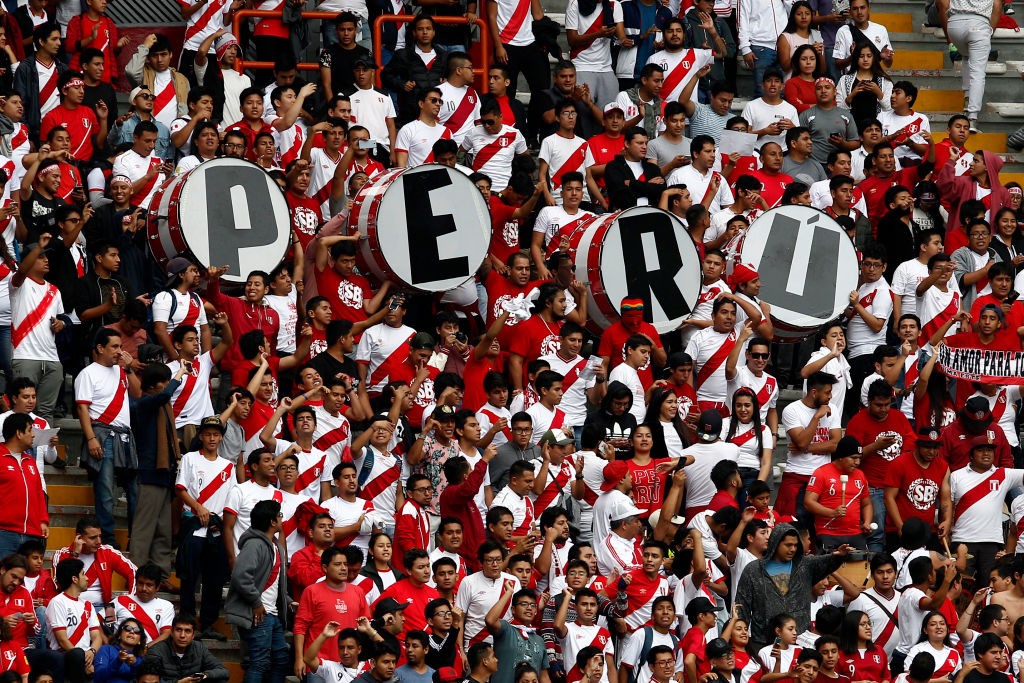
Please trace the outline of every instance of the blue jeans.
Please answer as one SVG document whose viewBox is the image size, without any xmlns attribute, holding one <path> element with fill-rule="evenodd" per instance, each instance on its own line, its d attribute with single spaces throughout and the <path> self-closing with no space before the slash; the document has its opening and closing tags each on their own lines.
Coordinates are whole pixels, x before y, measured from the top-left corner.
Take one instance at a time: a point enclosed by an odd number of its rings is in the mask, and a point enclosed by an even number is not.
<svg viewBox="0 0 1024 683">
<path fill-rule="evenodd" d="M 873 508 L 873 522 L 878 525 L 876 530 L 867 535 L 867 541 L 868 549 L 873 552 L 881 552 L 884 550 L 885 538 L 885 529 L 886 513 L 884 503 L 884 489 L 881 488 L 869 487 L 870 496 Z"/>
<path fill-rule="evenodd" d="M 762 85 L 763 75 L 769 68 L 778 66 L 778 56 L 777 51 L 773 48 L 755 46 L 751 46 L 751 50 L 755 58 L 755 62 L 753 71 L 754 89 L 754 97 L 759 97 L 763 94 Z"/>
<path fill-rule="evenodd" d="M 96 513 L 102 532 L 102 541 L 106 544 L 113 544 L 115 540 L 114 532 L 115 526 L 114 514 L 113 510 L 115 502 L 114 494 L 115 476 L 113 440 L 117 435 L 110 433 L 102 444 L 103 450 L 103 459 L 98 463 L 92 462 L 98 469 L 93 478 L 93 483 Z M 124 489 L 126 495 L 128 510 L 129 528 L 135 512 L 137 495 L 136 483 L 133 477 L 131 480 L 122 480 L 115 482 Z"/>
<path fill-rule="evenodd" d="M 25 542 L 31 540 L 37 540 L 45 543 L 45 539 L 37 536 L 28 535 L 6 530 L 0 530 L 0 559 L 4 558 L 17 552 L 18 548 Z"/>
<path fill-rule="evenodd" d="M 37 606 L 34 610 L 37 621 L 40 626 L 39 633 L 31 637 L 29 640 L 30 645 L 40 649 L 44 649 L 48 647 L 48 639 L 47 635 L 49 630 L 48 624 L 46 618 L 46 610 L 45 606 Z"/>
<path fill-rule="evenodd" d="M 243 679 L 244 683 L 263 683 L 268 674 L 270 683 L 283 683 L 290 670 L 289 663 L 289 650 L 284 637 L 284 629 L 282 623 L 276 615 L 266 614 L 263 620 L 250 629 L 240 629 L 242 639 L 245 644 L 248 663 Z"/>
</svg>

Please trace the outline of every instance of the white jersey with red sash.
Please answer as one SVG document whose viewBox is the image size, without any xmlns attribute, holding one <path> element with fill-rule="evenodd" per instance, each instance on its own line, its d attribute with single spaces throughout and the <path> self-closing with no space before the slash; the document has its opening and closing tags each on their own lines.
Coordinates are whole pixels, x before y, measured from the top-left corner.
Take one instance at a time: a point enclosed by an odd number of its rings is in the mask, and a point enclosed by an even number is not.
<svg viewBox="0 0 1024 683">
<path fill-rule="evenodd" d="M 515 493 L 508 485 L 494 496 L 491 506 L 492 509 L 499 506 L 505 507 L 513 513 L 513 536 L 525 536 L 530 532 L 536 518 L 534 512 L 534 505 L 529 496 L 522 497 Z"/>
<path fill-rule="evenodd" d="M 355 160 L 351 164 L 345 177 L 346 186 L 354 174 L 358 172 L 366 173 L 368 179 L 372 179 L 387 170 L 381 163 L 367 156 L 366 161 L 361 164 Z"/>
<path fill-rule="evenodd" d="M 91 647 L 91 639 L 92 631 L 97 631 L 101 628 L 93 605 L 90 601 L 81 598 L 75 599 L 63 592 L 51 599 L 46 609 L 47 622 L 49 627 L 48 640 L 51 649 L 60 652 L 62 648 L 56 638 L 56 632 L 63 632 L 73 648 L 85 650 Z"/>
<path fill-rule="evenodd" d="M 60 94 L 57 87 L 59 76 L 55 60 L 48 66 L 44 65 L 38 58 L 33 60 L 38 79 L 39 91 L 38 97 L 40 114 L 40 119 L 60 104 Z"/>
<path fill-rule="evenodd" d="M 695 374 L 694 385 L 698 396 L 698 400 L 717 403 L 724 403 L 728 400 L 727 381 L 725 375 L 725 363 L 737 340 L 735 330 L 725 333 L 715 331 L 713 327 L 707 327 L 694 334 L 687 343 L 686 352 L 693 358 Z"/>
<path fill-rule="evenodd" d="M 920 134 L 924 132 L 930 133 L 930 124 L 928 116 L 912 111 L 905 115 L 900 115 L 891 110 L 879 113 L 879 120 L 882 125 L 883 135 L 893 135 L 892 143 L 896 157 L 901 161 L 922 158 L 906 144 L 912 142 L 919 144 L 925 144 L 925 140 Z"/>
<path fill-rule="evenodd" d="M 1024 479 L 1024 470 L 998 467 L 993 467 L 985 472 L 977 472 L 968 466 L 950 473 L 950 486 L 954 508 L 954 522 L 951 540 L 956 543 L 1003 542 L 1001 526 L 991 522 L 1001 517 L 1006 492 L 1021 486 Z"/>
<path fill-rule="evenodd" d="M 556 203 L 561 205 L 561 198 L 559 192 L 564 175 L 572 171 L 585 173 L 586 140 L 578 136 L 566 138 L 556 132 L 544 138 L 541 144 L 539 158 L 547 163 L 551 192 L 555 195 Z"/>
<path fill-rule="evenodd" d="M 11 323 L 11 331 L 14 359 L 49 361 L 59 362 L 51 320 L 64 311 L 61 294 L 55 285 L 27 277 L 20 286 L 15 286 L 12 281 L 10 285 Z"/>
<path fill-rule="evenodd" d="M 599 573 L 606 576 L 616 573 L 621 575 L 642 567 L 642 548 L 639 539 L 630 540 L 613 533 L 607 533 L 603 540 L 599 540 L 594 548 L 597 559 Z"/>
<path fill-rule="evenodd" d="M 485 625 L 485 618 L 489 610 L 499 601 L 506 582 L 518 587 L 520 581 L 510 573 L 502 572 L 495 578 L 489 578 L 481 571 L 466 576 L 460 584 L 456 596 L 455 605 L 465 613 L 463 631 L 463 643 L 465 647 L 480 642 L 491 642 L 492 639 Z M 511 613 L 508 609 L 502 618 L 510 619 Z"/>
<path fill-rule="evenodd" d="M 614 650 L 610 633 L 607 628 L 596 625 L 585 626 L 575 622 L 565 624 L 566 636 L 561 640 L 562 654 L 567 670 L 567 683 L 576 683 L 583 678 L 582 673 L 576 663 L 576 657 L 579 652 L 586 647 L 592 646 L 597 648 L 605 655 L 614 655 Z M 600 683 L 609 683 L 607 666 L 605 666 Z"/>
<path fill-rule="evenodd" d="M 625 618 L 630 630 L 634 631 L 651 624 L 652 606 L 656 598 L 663 596 L 672 596 L 672 590 L 667 579 L 663 576 L 659 575 L 652 579 L 648 578 L 643 569 L 637 569 L 629 572 L 630 582 L 618 581 L 606 589 L 611 597 L 622 591 L 626 594 L 628 607 Z"/>
<path fill-rule="evenodd" d="M 145 630 L 148 641 L 153 641 L 162 633 L 170 630 L 173 619 L 175 615 L 174 606 L 167 600 L 157 597 L 145 603 L 141 602 L 136 595 L 122 594 L 115 599 L 115 621 L 118 625 L 128 618 L 136 619 Z"/>
<path fill-rule="evenodd" d="M 192 326 L 198 329 L 208 324 L 207 316 L 201 298 L 193 292 L 182 293 L 176 289 L 166 289 L 154 295 L 152 308 L 154 322 L 164 322 L 167 328 L 166 330 L 168 335 L 179 326 L 184 325 Z"/>
<path fill-rule="evenodd" d="M 361 548 L 365 554 L 368 550 L 369 540 L 372 529 L 375 507 L 372 501 L 357 497 L 352 501 L 348 501 L 338 495 L 321 503 L 331 516 L 334 521 L 334 528 L 350 526 L 358 521 L 360 517 L 365 517 L 358 532 L 335 541 L 335 546 L 342 547 L 352 545 Z"/>
<path fill-rule="evenodd" d="M 568 455 L 559 466 L 549 462 L 545 487 L 540 495 L 531 494 L 534 500 L 533 505 L 534 509 L 543 511 L 551 507 L 565 507 L 571 495 L 571 485 L 576 473 L 573 457 Z M 542 460 L 534 460 L 534 466 L 535 476 L 539 476 L 544 465 Z"/>
<path fill-rule="evenodd" d="M 310 152 L 310 183 L 306 193 L 308 197 L 313 198 L 319 203 L 323 220 L 329 220 L 331 216 L 330 199 L 332 182 L 338 165 L 342 157 L 342 153 L 338 152 L 336 157 L 332 157 L 326 149 L 320 148 L 313 148 Z"/>
<path fill-rule="evenodd" d="M 178 466 L 175 488 L 186 492 L 211 513 L 222 517 L 230 492 L 236 487 L 235 463 L 219 456 L 212 460 L 205 458 L 199 451 L 192 451 L 183 455 Z M 205 537 L 207 530 L 204 525 L 194 531 L 196 536 Z M 186 514 L 192 514 L 190 510 Z"/>
<path fill-rule="evenodd" d="M 94 362 L 81 371 L 74 381 L 76 404 L 88 406 L 89 415 L 92 421 L 115 427 L 131 429 L 129 413 L 128 382 L 124 369 L 116 365 L 108 367 Z"/>
<path fill-rule="evenodd" d="M 13 191 L 20 187 L 21 180 L 27 170 L 22 162 L 24 156 L 31 152 L 31 145 L 28 125 L 19 122 L 14 124 L 14 130 L 10 137 L 11 158 L 15 165 L 15 169 L 7 186 Z"/>
<path fill-rule="evenodd" d="M 498 133 L 493 135 L 487 132 L 482 125 L 473 127 L 461 141 L 461 147 L 472 157 L 471 168 L 475 171 L 484 173 L 490 177 L 494 188 L 507 188 L 511 173 L 511 164 L 516 155 L 524 154 L 528 151 L 525 139 L 519 129 L 504 123 Z"/>
<path fill-rule="evenodd" d="M 324 467 L 326 475 L 332 475 L 334 467 L 344 460 L 351 460 L 351 426 L 346 417 L 340 413 L 333 415 L 322 406 L 314 406 L 316 418 L 316 428 L 313 435 L 313 443 L 314 447 L 325 452 L 327 456 Z"/>
<path fill-rule="evenodd" d="M 919 370 L 917 354 L 916 351 L 904 360 L 904 387 L 913 387 L 919 379 Z M 899 410 L 909 419 L 914 419 L 914 392 L 910 391 L 908 395 L 904 397 Z"/>
<path fill-rule="evenodd" d="M 1001 428 L 1011 447 L 1017 447 L 1019 443 L 1019 438 L 1016 428 L 1016 423 L 1021 397 L 1020 387 L 1016 385 L 1000 386 L 995 394 L 990 396 L 979 391 L 972 394 L 970 398 L 977 396 L 985 398 L 989 403 L 994 423 Z"/>
<path fill-rule="evenodd" d="M 319 496 L 315 498 L 301 493 L 290 493 L 282 490 L 281 510 L 283 517 L 281 535 L 284 539 L 288 557 L 292 557 L 307 544 L 307 538 L 306 529 L 299 529 L 299 517 L 297 513 L 300 506 L 304 503 L 317 504 Z"/>
<path fill-rule="evenodd" d="M 543 403 L 537 402 L 529 407 L 526 411 L 531 417 L 533 421 L 533 434 L 531 443 L 537 444 L 547 430 L 557 430 L 561 429 L 566 425 L 566 413 L 557 406 L 552 410 L 547 408 Z"/>
<path fill-rule="evenodd" d="M 935 332 L 959 312 L 961 297 L 952 282 L 945 293 L 937 287 L 933 286 L 926 290 L 922 296 L 917 299 L 917 309 L 922 327 L 920 339 L 922 348 L 930 352 L 928 341 Z M 945 336 L 955 334 L 955 325 L 950 327 Z"/>
<path fill-rule="evenodd" d="M 275 163 L 282 168 L 286 168 L 288 164 L 298 158 L 307 134 L 306 126 L 297 120 L 292 126 L 283 130 L 274 129 L 272 133 L 274 140 L 276 152 L 275 157 Z M 271 116 L 268 121 L 272 126 L 281 117 Z"/>
<path fill-rule="evenodd" d="M 594 385 L 594 372 L 589 373 L 589 379 L 580 379 L 588 365 L 588 360 L 579 355 L 569 360 L 565 360 L 556 353 L 543 355 L 540 359 L 548 362 L 551 370 L 563 375 L 563 395 L 558 407 L 564 412 L 566 417 L 563 427 L 575 427 L 583 425 L 587 415 L 587 390 Z"/>
<path fill-rule="evenodd" d="M 241 537 L 251 526 L 251 512 L 257 503 L 266 500 L 273 500 L 279 503 L 283 503 L 283 492 L 271 485 L 261 485 L 250 479 L 233 487 L 230 491 L 224 506 L 225 513 L 230 512 L 236 516 L 236 520 L 233 530 L 233 538 L 235 553 L 239 550 L 238 541 Z"/>
<path fill-rule="evenodd" d="M 326 453 L 315 446 L 308 450 L 302 449 L 296 454 L 299 461 L 298 477 L 295 483 L 296 492 L 308 496 L 316 502 L 320 502 L 320 481 L 331 481 L 331 472 L 325 471 Z M 292 446 L 297 445 L 283 439 L 276 439 L 275 458 L 280 456 Z"/>
<path fill-rule="evenodd" d="M 457 565 L 457 577 L 454 589 L 457 591 L 460 583 L 469 573 L 468 565 L 464 557 L 456 553 L 447 552 L 440 547 L 435 547 L 429 554 L 429 559 L 432 567 L 437 560 L 444 558 L 451 559 Z M 436 588 L 433 578 L 427 584 Z"/>
<path fill-rule="evenodd" d="M 409 326 L 391 327 L 382 323 L 366 330 L 361 337 L 356 352 L 356 362 L 367 366 L 367 390 L 372 394 L 379 394 L 390 380 L 391 371 L 397 365 L 405 361 L 408 356 L 408 342 L 416 332 Z"/>
<path fill-rule="evenodd" d="M 168 70 L 163 72 L 157 72 L 154 76 L 154 83 L 152 87 L 154 94 L 152 115 L 155 119 L 169 128 L 178 115 L 178 106 L 177 97 L 171 72 Z"/>
<path fill-rule="evenodd" d="M 155 151 L 144 157 L 136 153 L 132 148 L 117 156 L 113 165 L 113 175 L 126 175 L 133 184 L 144 178 L 151 170 L 158 167 L 162 164 L 162 160 L 156 156 Z M 164 173 L 157 172 L 133 194 L 131 199 L 131 203 L 148 210 L 153 195 L 164 180 Z"/>
<path fill-rule="evenodd" d="M 740 387 L 751 389 L 756 394 L 760 410 L 760 417 L 762 424 L 766 421 L 769 410 L 776 407 L 779 391 L 778 380 L 767 372 L 762 372 L 760 377 L 755 376 L 746 365 L 737 367 L 736 377 L 728 381 L 728 401 L 731 405 L 731 398 Z"/>
<path fill-rule="evenodd" d="M 224 25 L 224 17 L 231 3 L 227 0 L 177 0 L 180 7 L 186 9 L 195 5 L 200 5 L 200 9 L 189 16 L 186 25 L 184 37 L 183 49 L 197 51 L 200 45 L 207 37 L 221 28 L 231 28 Z"/>
<path fill-rule="evenodd" d="M 868 588 L 863 590 L 859 596 L 850 603 L 848 609 L 861 611 L 867 614 L 871 620 L 872 625 L 873 643 L 884 649 L 888 657 L 894 651 L 900 640 L 900 634 L 898 628 L 898 606 L 901 593 L 897 590 L 891 598 L 886 598 L 873 588 Z"/>
<path fill-rule="evenodd" d="M 974 298 L 993 293 L 992 292 L 987 271 L 974 285 Z M 989 253 L 979 254 L 972 250 L 968 250 L 973 262 L 972 272 L 979 270 L 985 267 L 990 259 Z"/>
<path fill-rule="evenodd" d="M 561 242 L 563 237 L 567 238 L 584 222 L 594 217 L 593 213 L 581 209 L 572 217 L 559 207 L 544 207 L 541 212 L 545 214 L 545 210 L 558 208 L 564 214 L 560 216 L 563 220 L 556 225 L 554 220 L 550 223 L 547 229 L 545 257 L 549 258 L 560 249 Z M 575 245 L 570 243 L 569 253 L 575 254 Z"/>
<path fill-rule="evenodd" d="M 623 20 L 621 3 L 613 0 L 607 3 L 596 3 L 593 11 L 585 17 L 580 14 L 578 1 L 570 0 L 565 9 L 565 30 L 575 30 L 580 37 L 597 33 L 606 26 L 613 26 Z M 612 71 L 611 45 L 612 39 L 608 37 L 599 37 L 582 47 L 570 48 L 570 58 L 578 71 L 596 73 Z"/>
<path fill-rule="evenodd" d="M 476 414 L 477 420 L 480 426 L 481 434 L 486 434 L 496 422 L 504 418 L 508 423 L 504 429 L 496 433 L 492 439 L 492 443 L 496 448 L 512 440 L 511 424 L 511 418 L 512 414 L 508 408 L 497 408 L 490 404 L 486 404 L 478 410 Z"/>
<path fill-rule="evenodd" d="M 499 40 L 503 45 L 526 46 L 533 44 L 535 40 L 532 29 L 533 20 L 530 0 L 496 0 L 497 11 L 496 22 L 499 33 Z"/>
<path fill-rule="evenodd" d="M 439 121 L 433 125 L 429 125 L 417 119 L 406 124 L 399 131 L 395 142 L 396 152 L 406 152 L 408 156 L 406 166 L 411 167 L 434 161 L 432 148 L 435 142 L 441 139 L 451 139 L 452 135 L 450 130 Z"/>
<path fill-rule="evenodd" d="M 480 118 L 480 99 L 478 94 L 472 86 L 455 87 L 445 80 L 438 87 L 442 93 L 443 100 L 439 114 L 439 121 L 448 129 L 452 140 L 461 146 L 468 132 L 476 125 Z"/>
<path fill-rule="evenodd" d="M 191 361 L 191 370 L 182 378 L 181 383 L 173 395 L 172 402 L 176 428 L 180 428 L 186 425 L 198 425 L 203 418 L 214 414 L 210 393 L 210 380 L 214 363 L 211 355 L 208 351 Z M 173 361 L 167 364 L 173 375 L 177 373 L 180 367 L 180 361 Z"/>
<path fill-rule="evenodd" d="M 393 514 L 396 510 L 397 485 L 401 474 L 401 464 L 393 454 L 380 451 L 374 447 L 367 445 L 358 456 L 354 456 L 353 460 L 358 470 L 359 491 L 357 495 L 361 498 L 372 501 L 376 509 L 385 514 Z"/>
<path fill-rule="evenodd" d="M 715 300 L 724 293 L 732 291 L 724 280 L 720 279 L 713 283 L 701 285 L 701 290 L 696 304 L 688 318 L 695 320 L 710 321 Z M 688 343 L 691 337 L 696 334 L 697 328 L 688 325 L 680 334 L 684 345 Z"/>
<path fill-rule="evenodd" d="M 1024 553 L 1024 496 L 1017 496 L 1012 502 L 1010 506 L 1010 523 L 1017 529 L 1018 535 L 1018 539 L 1015 548 L 1016 554 Z"/>
<path fill-rule="evenodd" d="M 651 55 L 646 62 L 660 65 L 664 70 L 664 81 L 660 92 L 663 100 L 667 102 L 677 101 L 691 75 L 714 61 L 714 55 L 712 50 L 706 49 L 684 48 L 677 52 L 662 50 Z M 697 90 L 695 87 L 690 99 L 693 103 L 697 104 Z"/>
</svg>

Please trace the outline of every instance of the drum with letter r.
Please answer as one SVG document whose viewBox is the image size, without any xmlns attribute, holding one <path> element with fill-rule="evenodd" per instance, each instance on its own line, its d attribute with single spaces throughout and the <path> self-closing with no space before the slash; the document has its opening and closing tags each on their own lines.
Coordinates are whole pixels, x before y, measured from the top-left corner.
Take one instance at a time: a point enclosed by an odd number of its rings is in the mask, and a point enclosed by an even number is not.
<svg viewBox="0 0 1024 683">
<path fill-rule="evenodd" d="M 187 172 L 169 179 L 154 194 L 147 221 L 147 241 L 151 252 L 161 267 L 177 255 L 187 257 L 204 267 L 228 266 L 222 280 L 233 283 L 244 283 L 248 273 L 254 270 L 271 271 L 285 257 L 290 241 L 291 222 L 285 196 L 275 181 L 261 168 L 247 161 L 233 158 L 218 158 L 203 163 Z"/>
<path fill-rule="evenodd" d="M 588 313 L 592 330 L 598 332 L 619 320 L 620 301 L 628 296 L 644 300 L 644 318 L 662 334 L 675 330 L 696 305 L 701 285 L 701 267 L 699 255 L 689 235 L 678 218 L 658 208 L 642 206 L 599 216 L 581 225 L 569 239 L 578 241 L 575 248 L 576 278 L 588 284 Z"/>
<path fill-rule="evenodd" d="M 741 250 L 741 262 L 754 265 L 760 277 L 759 298 L 770 305 L 776 342 L 798 342 L 811 335 L 822 325 L 837 318 L 847 306 L 850 292 L 859 288 L 859 263 L 855 245 L 840 225 L 827 214 L 807 206 L 791 205 L 773 209 L 759 216 L 748 228 Z"/>
<path fill-rule="evenodd" d="M 463 285 L 472 278 L 487 255 L 491 234 L 490 209 L 473 182 L 458 170 L 438 164 L 426 164 L 410 168 L 389 170 L 368 181 L 354 198 L 347 228 L 361 232 L 359 254 L 363 265 L 379 279 L 390 280 L 403 287 L 427 293 L 445 292 Z"/>
</svg>

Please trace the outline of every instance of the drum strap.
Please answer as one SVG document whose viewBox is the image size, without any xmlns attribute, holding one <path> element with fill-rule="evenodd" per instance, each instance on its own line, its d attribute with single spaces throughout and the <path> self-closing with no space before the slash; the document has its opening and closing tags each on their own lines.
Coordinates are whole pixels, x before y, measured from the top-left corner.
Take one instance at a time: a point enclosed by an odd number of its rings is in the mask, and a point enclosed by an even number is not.
<svg viewBox="0 0 1024 683">
<path fill-rule="evenodd" d="M 876 604 L 886 615 L 891 621 L 896 622 L 897 620 L 896 616 L 877 598 L 866 591 L 861 593 L 861 595 L 867 598 Z"/>
</svg>

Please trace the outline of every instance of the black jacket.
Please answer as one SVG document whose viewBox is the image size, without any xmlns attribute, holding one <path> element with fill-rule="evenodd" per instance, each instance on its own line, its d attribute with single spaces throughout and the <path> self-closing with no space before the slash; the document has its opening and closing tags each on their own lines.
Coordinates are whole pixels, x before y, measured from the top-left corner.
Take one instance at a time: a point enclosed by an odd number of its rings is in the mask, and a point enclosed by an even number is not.
<svg viewBox="0 0 1024 683">
<path fill-rule="evenodd" d="M 649 200 L 650 205 L 657 206 L 662 192 L 667 186 L 663 183 L 659 184 L 650 182 L 653 178 L 662 178 L 660 167 L 646 159 L 641 161 L 644 180 L 637 180 L 623 156 L 619 155 L 605 165 L 605 180 L 611 210 L 618 210 L 636 206 L 638 198 L 644 197 Z"/>
<path fill-rule="evenodd" d="M 1001 258 L 1004 263 L 1011 263 L 1012 261 L 1010 250 L 999 238 L 994 236 L 991 241 L 990 246 Z M 1012 240 L 1012 245 L 1015 252 L 1018 255 L 1024 254 L 1024 238 L 1017 234 L 1015 234 Z M 1018 274 L 1024 270 L 1024 265 L 1019 266 L 1014 266 L 1014 273 Z"/>
<path fill-rule="evenodd" d="M 159 662 L 162 668 L 161 683 L 175 683 L 196 673 L 206 673 L 205 681 L 228 681 L 230 675 L 228 671 L 209 651 L 206 645 L 198 639 L 194 640 L 180 658 L 175 652 L 172 644 L 169 639 L 155 644 L 147 651 L 146 661 Z"/>
<path fill-rule="evenodd" d="M 416 118 L 419 113 L 417 98 L 420 91 L 426 88 L 436 87 L 444 77 L 447 60 L 445 52 L 435 45 L 436 57 L 429 70 L 417 54 L 414 43 L 394 53 L 392 59 L 385 67 L 382 73 L 382 83 L 388 90 L 397 94 L 399 104 L 398 111 L 398 124 L 402 125 Z M 409 81 L 413 81 L 416 86 L 408 93 L 403 86 Z"/>
</svg>

